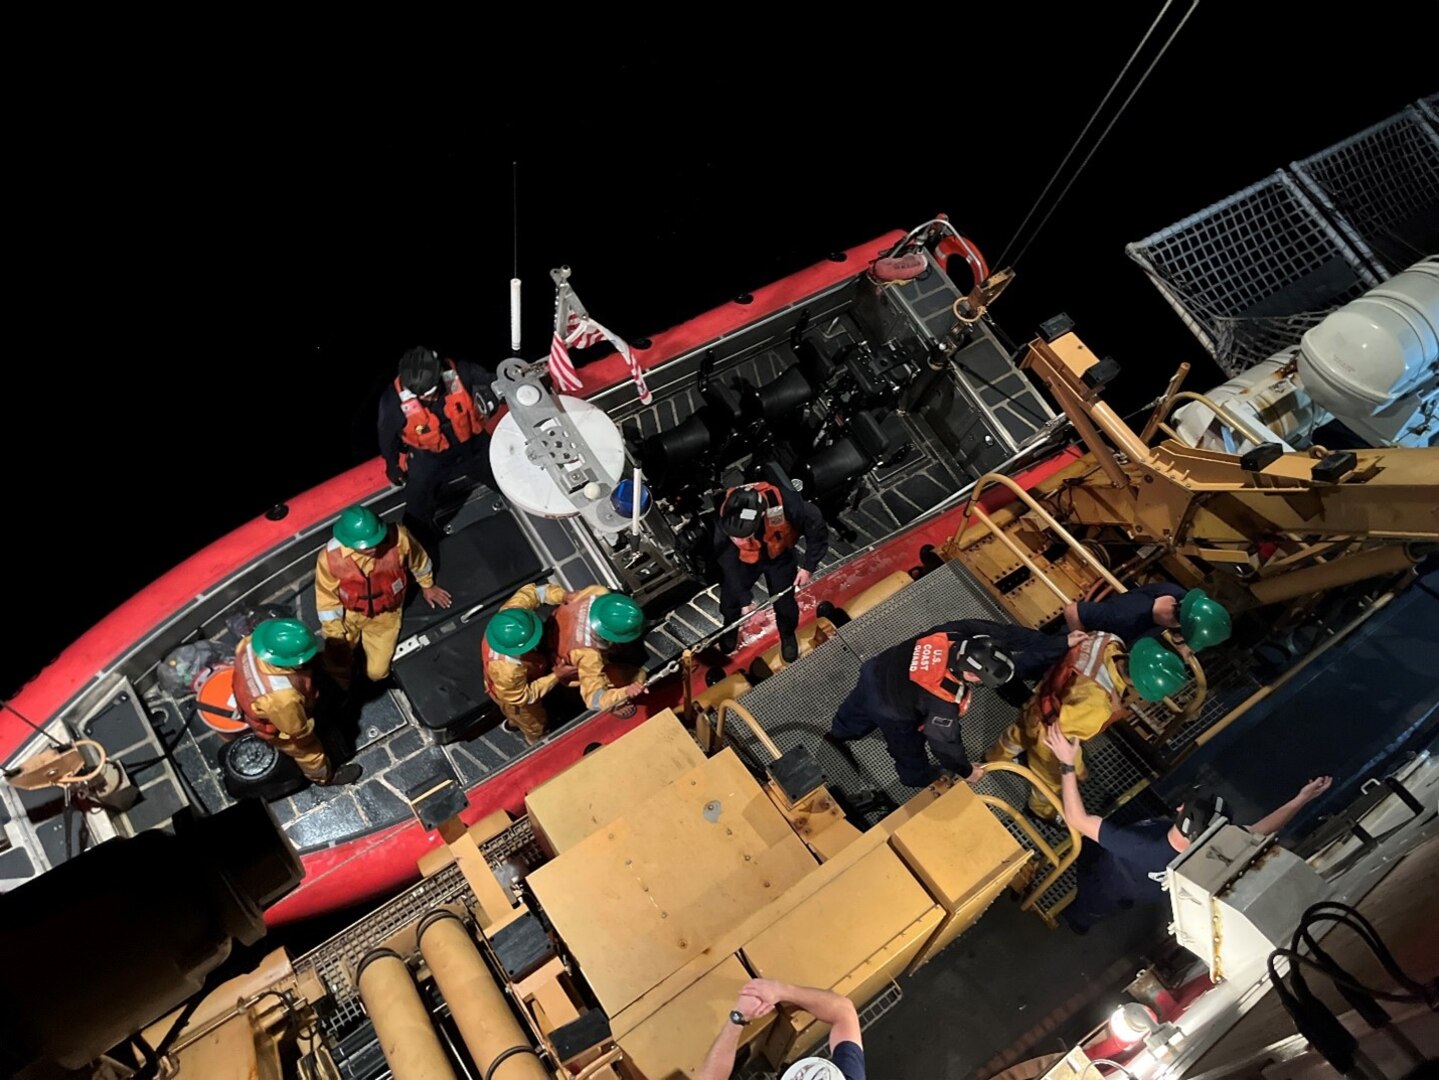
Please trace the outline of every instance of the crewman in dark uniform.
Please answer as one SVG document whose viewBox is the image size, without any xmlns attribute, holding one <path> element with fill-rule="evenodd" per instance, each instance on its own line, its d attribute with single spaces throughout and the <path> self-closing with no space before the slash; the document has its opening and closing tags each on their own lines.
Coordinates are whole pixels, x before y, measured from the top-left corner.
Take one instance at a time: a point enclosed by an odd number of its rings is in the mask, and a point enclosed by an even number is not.
<svg viewBox="0 0 1439 1080">
<path fill-rule="evenodd" d="M 819 510 L 790 489 L 763 481 L 728 489 L 714 531 L 715 554 L 721 571 L 720 616 L 722 624 L 731 624 L 752 607 L 753 586 L 762 575 L 773 602 L 784 662 L 794 662 L 798 656 L 797 629 L 800 611 L 794 593 L 779 596 L 793 584 L 796 591 L 807 586 L 828 549 L 828 528 Z M 733 653 L 738 643 L 737 628 L 722 635 L 718 648 L 725 654 Z M 803 562 L 798 561 L 794 547 L 802 535 L 805 545 Z"/>
<path fill-rule="evenodd" d="M 970 763 L 961 738 L 961 720 L 971 705 L 974 686 L 980 684 L 996 690 L 1014 680 L 1037 678 L 1066 653 L 1067 639 L 1013 625 L 983 620 L 958 620 L 938 626 L 915 639 L 898 643 L 863 664 L 856 687 L 842 703 L 833 720 L 830 737 L 844 742 L 862 737 L 879 728 L 903 784 L 920 788 L 938 778 L 941 767 L 974 784 L 984 775 L 983 767 Z M 937 767 L 930 758 L 930 752 L 941 764 Z"/>
<path fill-rule="evenodd" d="M 1093 923 L 1117 910 L 1139 904 L 1164 902 L 1165 869 L 1206 829 L 1215 815 L 1226 813 L 1222 797 L 1196 790 L 1171 818 L 1153 818 L 1130 825 L 1119 825 L 1086 812 L 1077 781 L 1075 761 L 1080 740 L 1068 738 L 1053 725 L 1045 736 L 1050 753 L 1060 762 L 1064 819 L 1085 838 L 1076 864 L 1078 879 L 1075 899 L 1060 915 L 1075 932 L 1085 934 Z M 1304 805 L 1325 793 L 1332 785 L 1332 777 L 1324 776 L 1309 780 L 1293 798 L 1247 828 L 1258 835 L 1278 833 Z"/>
<path fill-rule="evenodd" d="M 1075 600 L 1064 607 L 1064 618 L 1069 631 L 1104 632 L 1115 634 L 1129 648 L 1142 636 L 1159 636 L 1166 629 L 1175 629 L 1180 625 L 1179 604 L 1187 590 L 1168 582 L 1156 582 L 1139 586 L 1127 592 L 1098 601 Z"/>
<path fill-rule="evenodd" d="M 430 540 L 438 488 L 448 481 L 460 476 L 496 488 L 489 458 L 490 441 L 484 422 L 495 406 L 491 388 L 494 376 L 481 366 L 467 361 L 442 360 L 434 350 L 418 346 L 403 354 L 394 384 L 381 395 L 378 417 L 378 440 L 390 483 L 406 486 L 406 523 Z"/>
</svg>

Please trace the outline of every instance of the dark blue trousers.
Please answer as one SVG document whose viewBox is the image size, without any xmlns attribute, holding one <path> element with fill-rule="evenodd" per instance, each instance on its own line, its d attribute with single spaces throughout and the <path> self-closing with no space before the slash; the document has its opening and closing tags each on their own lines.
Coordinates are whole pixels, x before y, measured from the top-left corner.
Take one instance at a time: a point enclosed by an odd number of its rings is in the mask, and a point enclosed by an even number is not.
<svg viewBox="0 0 1439 1080">
<path fill-rule="evenodd" d="M 914 717 L 903 715 L 882 692 L 873 661 L 862 665 L 857 685 L 841 704 L 832 722 L 831 734 L 838 739 L 849 740 L 860 738 L 878 729 L 895 764 L 898 777 L 907 786 L 923 787 L 939 777 L 941 771 L 928 755 L 926 741 Z"/>
</svg>

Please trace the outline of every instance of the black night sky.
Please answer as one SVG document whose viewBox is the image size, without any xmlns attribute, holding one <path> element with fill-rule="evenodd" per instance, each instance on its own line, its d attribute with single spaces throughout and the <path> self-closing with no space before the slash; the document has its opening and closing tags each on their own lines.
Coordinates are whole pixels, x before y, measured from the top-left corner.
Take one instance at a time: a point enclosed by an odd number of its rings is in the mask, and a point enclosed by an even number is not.
<svg viewBox="0 0 1439 1080">
<path fill-rule="evenodd" d="M 9 603 L 20 613 L 0 657 L 0 691 L 11 693 L 87 626 L 177 562 L 263 510 L 374 454 L 374 405 L 402 350 L 418 342 L 492 366 L 508 354 L 508 281 L 512 272 L 511 162 L 519 162 L 519 270 L 526 286 L 525 355 L 546 351 L 552 298 L 547 269 L 567 262 L 590 313 L 627 338 L 647 336 L 842 249 L 946 211 L 994 263 L 1161 5 L 1130 5 L 1016 5 L 967 23 L 962 8 L 929 9 L 924 23 L 901 27 L 877 7 L 840 32 L 788 36 L 735 23 L 711 34 L 696 11 L 682 30 L 659 23 L 567 64 L 561 41 L 599 45 L 584 27 L 489 28 L 478 43 L 468 27 L 433 25 L 412 45 L 389 34 L 363 47 L 328 33 L 302 44 L 296 27 L 86 27 L 87 42 L 14 38 L 30 69 L 7 122 L 10 345 L 4 459 L 9 465 Z M 1195 362 L 1194 389 L 1220 382 L 1199 347 L 1122 251 L 1132 242 L 1438 90 L 1439 4 L 1380 0 L 1318 25 L 1316 4 L 1223 4 L 1202 3 L 1017 268 L 1020 276 L 994 313 L 1015 339 L 1058 310 L 1070 312 L 1089 345 L 1124 364 L 1119 405 L 1148 401 L 1182 359 Z M 1123 98 L 1190 3 L 1174 2 L 1109 110 Z"/>
</svg>

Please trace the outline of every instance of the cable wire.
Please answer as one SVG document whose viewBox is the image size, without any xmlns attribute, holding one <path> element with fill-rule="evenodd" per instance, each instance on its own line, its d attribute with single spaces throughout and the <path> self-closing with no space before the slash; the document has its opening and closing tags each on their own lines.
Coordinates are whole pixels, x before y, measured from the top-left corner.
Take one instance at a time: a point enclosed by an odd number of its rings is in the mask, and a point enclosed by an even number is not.
<svg viewBox="0 0 1439 1080">
<path fill-rule="evenodd" d="M 1033 243 L 1113 128 L 1198 7 L 1201 0 L 1191 0 L 1191 5 L 1179 23 L 1139 79 L 1114 116 L 1109 122 L 1035 229 L 1033 234 L 1008 265 L 1014 267 Z"/>
<path fill-rule="evenodd" d="M 1172 5 L 1175 0 L 1166 0 L 1164 6 L 1156 16 L 1082 129 L 1038 196 L 998 259 L 996 265 L 1002 267 L 1006 265 L 1005 256 L 1019 238 L 1068 163 L 1075 153 L 1136 60 Z"/>
</svg>

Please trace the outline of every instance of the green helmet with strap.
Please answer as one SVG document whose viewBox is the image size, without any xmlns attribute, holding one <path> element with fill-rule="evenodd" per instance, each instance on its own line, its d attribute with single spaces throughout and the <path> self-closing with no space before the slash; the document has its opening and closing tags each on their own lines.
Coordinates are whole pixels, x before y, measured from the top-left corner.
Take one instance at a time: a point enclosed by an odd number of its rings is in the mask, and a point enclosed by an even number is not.
<svg viewBox="0 0 1439 1080">
<path fill-rule="evenodd" d="M 1153 637 L 1145 637 L 1138 640 L 1130 651 L 1128 659 L 1129 681 L 1146 701 L 1157 702 L 1179 690 L 1188 679 L 1188 669 L 1180 656 Z"/>
<path fill-rule="evenodd" d="M 292 618 L 267 619 L 256 626 L 251 637 L 251 648 L 255 655 L 268 664 L 282 668 L 297 668 L 309 661 L 318 653 L 320 646 L 319 639 L 304 623 Z"/>
<path fill-rule="evenodd" d="M 1231 619 L 1226 609 L 1210 597 L 1205 590 L 1197 588 L 1190 590 L 1181 600 L 1179 612 L 1181 630 L 1186 642 L 1196 652 L 1205 648 L 1222 643 L 1230 637 L 1232 629 Z"/>
<path fill-rule="evenodd" d="M 507 608 L 499 611 L 490 619 L 485 634 L 486 643 L 496 652 L 507 656 L 518 657 L 533 650 L 539 643 L 543 634 L 543 622 L 533 611 L 522 608 Z"/>
<path fill-rule="evenodd" d="M 642 609 L 627 595 L 612 592 L 593 597 L 590 604 L 589 619 L 591 628 L 598 636 L 611 643 L 623 644 L 637 640 L 643 634 L 645 619 Z"/>
<path fill-rule="evenodd" d="M 366 551 L 381 545 L 389 530 L 376 514 L 362 506 L 351 506 L 340 514 L 335 524 L 333 532 L 334 538 L 343 545 L 352 549 Z"/>
</svg>

